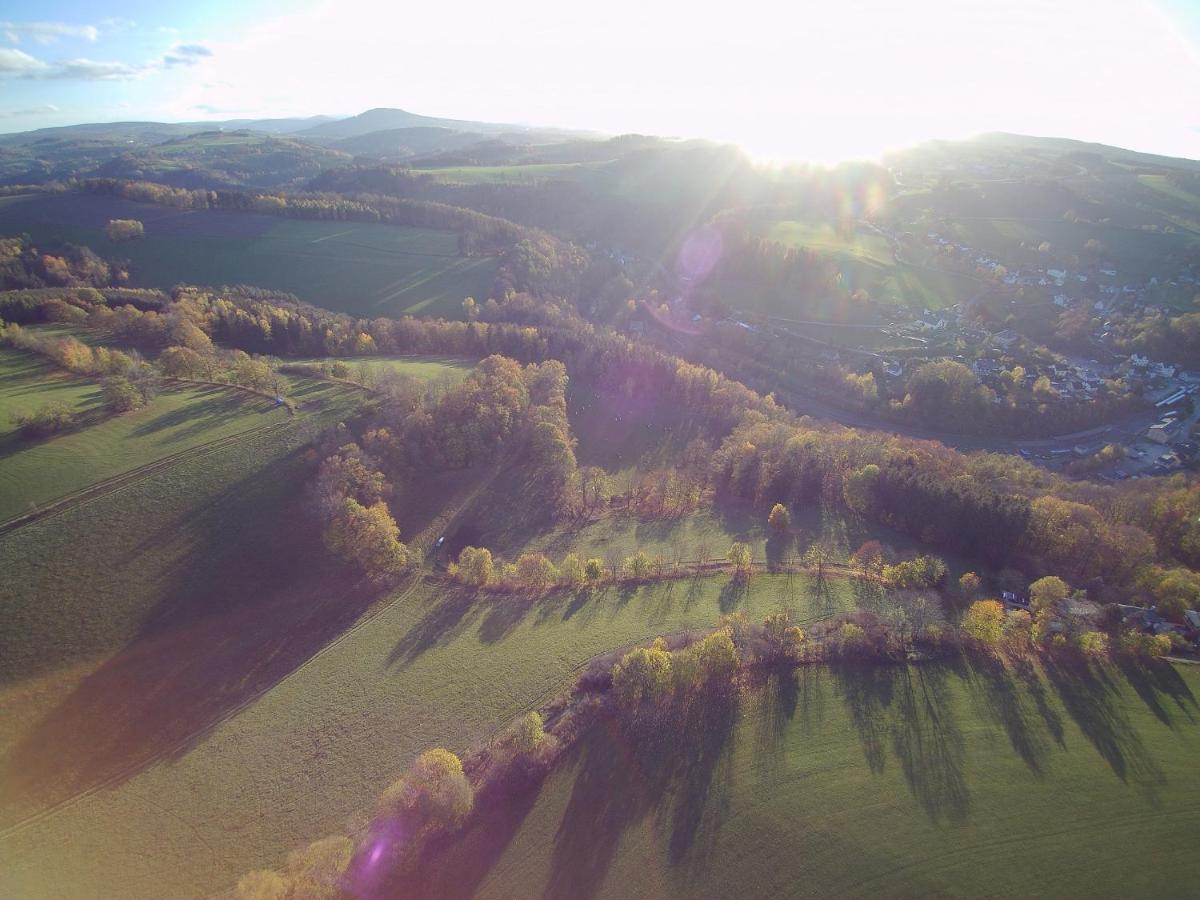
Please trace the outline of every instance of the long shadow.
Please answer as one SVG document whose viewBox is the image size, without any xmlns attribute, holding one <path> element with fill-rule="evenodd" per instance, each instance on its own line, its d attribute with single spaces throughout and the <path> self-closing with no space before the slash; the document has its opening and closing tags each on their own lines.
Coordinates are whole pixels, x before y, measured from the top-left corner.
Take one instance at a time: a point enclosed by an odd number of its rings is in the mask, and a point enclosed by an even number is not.
<svg viewBox="0 0 1200 900">
<path fill-rule="evenodd" d="M 832 671 L 862 745 L 865 759 L 872 772 L 878 774 L 884 771 L 886 763 L 886 737 L 888 729 L 887 714 L 895 694 L 896 667 L 849 661 L 833 667 Z"/>
<path fill-rule="evenodd" d="M 744 573 L 734 573 L 722 587 L 718 599 L 719 610 L 723 614 L 730 613 L 742 603 L 748 595 L 749 587 L 749 576 Z"/>
<path fill-rule="evenodd" d="M 354 895 L 365 897 L 411 897 L 468 898 L 474 896 L 492 868 L 503 855 L 537 801 L 542 783 L 539 777 L 479 793 L 475 799 L 475 811 L 462 830 L 435 838 L 424 848 L 418 864 L 393 871 L 384 884 L 371 884 L 369 877 L 354 885 Z"/>
<path fill-rule="evenodd" d="M 940 665 L 898 667 L 895 715 L 893 719 L 892 745 L 910 790 L 935 824 L 945 821 L 956 824 L 965 822 L 969 806 L 969 795 L 965 775 L 965 741 L 954 714 L 946 684 L 950 668 Z"/>
<path fill-rule="evenodd" d="M 1197 701 L 1187 684 L 1172 664 L 1157 660 L 1140 660 L 1123 656 L 1117 664 L 1120 670 L 1136 693 L 1156 717 L 1170 728 L 1175 729 L 1175 718 L 1171 706 L 1190 723 L 1196 721 L 1192 711 L 1197 708 Z"/>
<path fill-rule="evenodd" d="M 517 594 L 492 602 L 480 626 L 479 632 L 480 640 L 486 644 L 493 644 L 503 639 L 526 617 L 535 604 L 532 598 Z"/>
<path fill-rule="evenodd" d="M 832 670 L 862 745 L 866 761 L 873 774 L 884 772 L 889 741 L 910 790 L 916 800 L 935 823 L 964 821 L 970 804 L 965 777 L 965 744 L 953 711 L 946 681 L 953 667 L 943 664 L 914 666 L 843 663 Z"/>
<path fill-rule="evenodd" d="M 981 654 L 972 658 L 971 667 L 974 674 L 973 684 L 982 695 L 982 709 L 1003 727 L 1013 749 L 1036 776 L 1043 776 L 1050 745 L 1046 731 L 1045 719 L 1035 713 L 1031 715 L 1024 697 L 1028 692 L 1010 669 L 997 657 Z M 1061 737 L 1061 724 L 1057 732 Z"/>
<path fill-rule="evenodd" d="M 210 507 L 197 512 L 193 533 L 204 536 L 177 568 L 176 583 L 129 644 L 90 675 L 4 759 L 5 818 L 11 820 L 103 783 L 118 783 L 156 762 L 178 758 L 197 744 L 230 711 L 280 681 L 359 618 L 376 594 L 328 559 L 292 491 L 293 479 L 260 479 L 253 476 L 231 485 Z M 262 519 L 252 513 L 263 504 L 279 509 L 278 530 L 260 529 Z"/>
<path fill-rule="evenodd" d="M 1060 653 L 1048 659 L 1045 665 L 1047 676 L 1071 718 L 1118 778 L 1152 789 L 1163 782 L 1164 776 L 1150 755 L 1136 730 L 1130 723 L 1122 707 L 1118 683 L 1101 667 L 1093 665 L 1083 656 Z"/>
<path fill-rule="evenodd" d="M 435 600 L 432 607 L 421 620 L 417 623 L 398 641 L 387 657 L 387 666 L 408 665 L 428 650 L 449 640 L 459 633 L 468 621 L 468 616 L 481 602 L 479 592 L 461 589 L 452 589 Z"/>
<path fill-rule="evenodd" d="M 257 407 L 265 411 L 270 409 L 261 398 L 255 397 L 249 403 L 246 396 L 217 388 L 208 388 L 201 392 L 202 402 L 186 404 L 176 409 L 162 413 L 140 424 L 131 434 L 136 437 L 147 437 L 168 429 L 174 429 L 170 437 L 171 442 L 184 440 L 196 434 L 203 434 L 220 425 Z"/>
<path fill-rule="evenodd" d="M 791 533 L 780 534 L 772 531 L 765 544 L 765 552 L 768 570 L 774 572 L 778 571 L 786 562 L 794 546 L 795 538 Z"/>
<path fill-rule="evenodd" d="M 730 739 L 738 717 L 736 695 L 729 690 L 702 695 L 684 706 L 661 709 L 651 719 L 631 725 L 609 720 L 600 724 L 581 741 L 574 761 L 577 774 L 564 816 L 555 835 L 549 882 L 545 894 L 549 897 L 591 897 L 600 890 L 624 832 L 652 814 L 665 814 L 670 828 L 669 851 L 672 864 L 702 852 L 696 845 L 703 836 L 711 840 L 720 826 L 721 806 L 713 797 L 728 761 Z"/>
</svg>

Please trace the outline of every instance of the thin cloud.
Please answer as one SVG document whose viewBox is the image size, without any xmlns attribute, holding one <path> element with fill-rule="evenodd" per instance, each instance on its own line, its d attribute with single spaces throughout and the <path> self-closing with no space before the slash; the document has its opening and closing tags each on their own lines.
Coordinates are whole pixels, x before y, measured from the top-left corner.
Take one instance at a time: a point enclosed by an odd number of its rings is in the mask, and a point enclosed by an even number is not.
<svg viewBox="0 0 1200 900">
<path fill-rule="evenodd" d="M 50 44 L 64 38 L 76 38 L 95 43 L 100 33 L 100 29 L 92 25 L 76 25 L 60 22 L 22 22 L 0 21 L 0 28 L 6 39 L 13 43 L 18 43 L 25 37 L 42 44 Z"/>
<path fill-rule="evenodd" d="M 156 65 L 138 66 L 120 62 L 108 62 L 79 58 L 58 63 L 39 72 L 35 72 L 29 77 L 63 80 L 73 79 L 89 81 L 123 81 L 136 79 L 156 69 Z"/>
<path fill-rule="evenodd" d="M 40 106 L 8 111 L 0 111 L 0 118 L 9 118 L 42 115 L 60 112 L 60 108 L 52 104 L 47 104 Z"/>
<path fill-rule="evenodd" d="M 21 50 L 10 48 L 0 48 L 0 73 L 8 74 L 13 73 L 24 75 L 40 72 L 48 68 L 46 64 Z"/>
<path fill-rule="evenodd" d="M 201 44 L 176 44 L 163 58 L 164 67 L 170 68 L 180 66 L 190 66 L 194 65 L 204 58 L 210 57 L 214 54 L 211 49 Z"/>
</svg>

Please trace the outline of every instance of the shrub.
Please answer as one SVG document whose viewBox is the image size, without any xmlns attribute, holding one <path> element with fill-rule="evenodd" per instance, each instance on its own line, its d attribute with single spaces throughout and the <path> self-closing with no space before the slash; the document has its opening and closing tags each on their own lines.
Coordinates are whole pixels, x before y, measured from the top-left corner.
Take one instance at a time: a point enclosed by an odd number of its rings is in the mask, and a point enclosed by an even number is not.
<svg viewBox="0 0 1200 900">
<path fill-rule="evenodd" d="M 774 614 L 768 615 L 764 621 L 764 638 L 773 656 L 784 658 L 793 658 L 798 654 L 799 649 L 806 637 L 805 633 L 799 626 L 792 623 L 791 611 L 786 610 Z"/>
<path fill-rule="evenodd" d="M 531 711 L 515 723 L 510 730 L 508 737 L 508 743 L 515 754 L 527 756 L 534 753 L 542 744 L 545 738 L 544 725 L 541 715 L 536 711 Z"/>
<path fill-rule="evenodd" d="M 627 705 L 638 705 L 648 700 L 658 700 L 669 690 L 671 683 L 672 654 L 666 650 L 665 644 L 660 637 L 650 648 L 636 648 L 625 655 L 613 668 L 612 677 L 614 691 L 621 702 Z"/>
<path fill-rule="evenodd" d="M 1102 632 L 1088 631 L 1079 635 L 1077 641 L 1078 647 L 1084 654 L 1094 657 L 1102 657 L 1108 654 L 1109 646 L 1108 636 Z"/>
<path fill-rule="evenodd" d="M 728 679 L 738 666 L 738 653 L 729 629 L 720 629 L 671 656 L 671 667 L 676 685 L 685 689 L 694 687 L 715 678 Z"/>
<path fill-rule="evenodd" d="M 631 556 L 626 558 L 622 565 L 622 574 L 627 578 L 635 580 L 642 580 L 648 578 L 651 572 L 652 562 L 649 556 L 643 550 L 638 550 Z"/>
<path fill-rule="evenodd" d="M 413 813 L 427 818 L 432 824 L 443 825 L 457 824 L 470 813 L 474 800 L 473 790 L 465 775 L 461 762 L 455 754 L 445 749 L 437 748 L 421 754 L 409 772 L 390 786 L 380 798 L 380 806 L 385 813 Z"/>
<path fill-rule="evenodd" d="M 558 571 L 546 556 L 540 553 L 524 553 L 517 559 L 516 566 L 518 583 L 522 586 L 535 591 L 543 591 L 552 586 L 558 577 Z"/>
<path fill-rule="evenodd" d="M 919 556 L 914 559 L 900 562 L 893 565 L 883 566 L 882 579 L 888 587 L 907 589 L 919 589 L 937 586 L 945 578 L 946 568 L 944 562 L 936 556 Z"/>
<path fill-rule="evenodd" d="M 1003 605 L 994 599 L 973 602 L 963 618 L 962 626 L 965 632 L 978 642 L 987 646 L 994 646 L 999 643 L 1005 618 Z"/>
<path fill-rule="evenodd" d="M 1051 609 L 1068 596 L 1069 588 L 1065 581 L 1056 576 L 1046 576 L 1032 583 L 1029 587 L 1029 593 L 1031 604 L 1035 609 Z"/>
<path fill-rule="evenodd" d="M 1151 658 L 1159 658 L 1167 655 L 1172 650 L 1172 643 L 1168 635 L 1152 635 L 1136 632 L 1126 632 L 1121 636 L 1120 645 L 1123 652 L 1140 657 Z"/>
<path fill-rule="evenodd" d="M 49 401 L 30 413 L 13 413 L 12 421 L 26 436 L 41 437 L 56 433 L 68 427 L 74 418 L 71 410 L 60 401 Z"/>
<path fill-rule="evenodd" d="M 134 383 L 128 378 L 121 376 L 112 376 L 104 380 L 102 384 L 102 390 L 105 401 L 111 411 L 118 414 L 141 408 L 146 405 L 147 399 Z"/>
<path fill-rule="evenodd" d="M 841 648 L 845 651 L 856 651 L 862 649 L 866 642 L 866 634 L 862 627 L 854 623 L 846 622 L 838 629 L 838 637 Z"/>
<path fill-rule="evenodd" d="M 494 575 L 494 564 L 491 552 L 487 549 L 468 546 L 463 548 L 459 555 L 458 562 L 450 567 L 450 575 L 467 584 L 481 587 L 487 585 L 492 579 Z"/>
<path fill-rule="evenodd" d="M 1006 615 L 1002 629 L 1002 640 L 1012 648 L 1019 650 L 1028 649 L 1032 643 L 1032 617 L 1025 610 L 1015 610 Z"/>
<path fill-rule="evenodd" d="M 750 569 L 752 560 L 750 548 L 744 542 L 734 542 L 731 546 L 727 556 L 728 560 L 734 567 L 738 573 L 746 572 Z"/>
<path fill-rule="evenodd" d="M 963 597 L 972 598 L 978 593 L 981 588 L 982 583 L 980 578 L 975 572 L 965 572 L 959 579 L 959 590 Z"/>
<path fill-rule="evenodd" d="M 337 835 L 313 842 L 303 849 L 295 851 L 289 855 L 287 869 L 293 883 L 292 895 L 307 898 L 335 898 L 342 895 L 342 880 L 353 856 L 354 848 L 352 841 L 344 835 Z"/>
<path fill-rule="evenodd" d="M 603 561 L 598 558 L 589 558 L 585 565 L 585 575 L 588 581 L 598 581 L 603 577 L 604 567 Z"/>
<path fill-rule="evenodd" d="M 274 870 L 259 870 L 248 873 L 238 880 L 234 895 L 235 900 L 286 900 L 292 889 L 292 881 Z"/>
<path fill-rule="evenodd" d="M 105 235 L 110 241 L 119 242 L 144 237 L 144 226 L 141 221 L 132 219 L 114 219 L 109 221 L 105 227 Z"/>
<path fill-rule="evenodd" d="M 577 587 L 583 584 L 587 578 L 584 564 L 576 554 L 572 553 L 565 556 L 559 568 L 559 577 L 564 584 L 573 587 Z"/>
</svg>

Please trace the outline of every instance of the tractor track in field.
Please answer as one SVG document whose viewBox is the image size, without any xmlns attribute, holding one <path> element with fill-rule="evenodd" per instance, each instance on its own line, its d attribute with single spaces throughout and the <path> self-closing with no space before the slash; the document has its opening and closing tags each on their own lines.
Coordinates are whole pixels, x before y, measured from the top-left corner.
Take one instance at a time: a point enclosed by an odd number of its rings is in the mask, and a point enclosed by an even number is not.
<svg viewBox="0 0 1200 900">
<path fill-rule="evenodd" d="M 228 447 L 252 437 L 290 425 L 291 421 L 283 421 L 259 426 L 183 450 L 91 484 L 86 487 L 63 496 L 37 509 L 0 523 L 0 538 L 32 523 L 82 505 L 90 501 L 168 469 L 189 458 L 202 456 Z"/>
</svg>

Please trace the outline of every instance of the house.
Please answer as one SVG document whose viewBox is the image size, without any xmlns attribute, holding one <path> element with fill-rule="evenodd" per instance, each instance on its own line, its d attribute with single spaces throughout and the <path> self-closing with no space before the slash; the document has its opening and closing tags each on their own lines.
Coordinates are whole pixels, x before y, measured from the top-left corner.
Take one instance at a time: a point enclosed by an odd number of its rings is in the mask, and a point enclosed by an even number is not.
<svg viewBox="0 0 1200 900">
<path fill-rule="evenodd" d="M 1010 329 L 1007 329 L 993 336 L 996 343 L 1006 350 L 1010 349 L 1021 341 L 1020 335 Z"/>
<path fill-rule="evenodd" d="M 1170 440 L 1172 436 L 1172 432 L 1166 424 L 1160 422 L 1152 426 L 1147 430 L 1146 435 L 1147 439 L 1159 444 L 1166 445 Z"/>
</svg>

